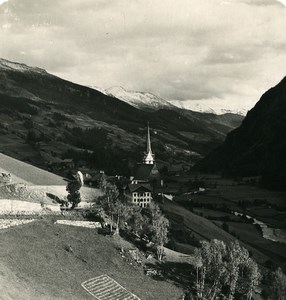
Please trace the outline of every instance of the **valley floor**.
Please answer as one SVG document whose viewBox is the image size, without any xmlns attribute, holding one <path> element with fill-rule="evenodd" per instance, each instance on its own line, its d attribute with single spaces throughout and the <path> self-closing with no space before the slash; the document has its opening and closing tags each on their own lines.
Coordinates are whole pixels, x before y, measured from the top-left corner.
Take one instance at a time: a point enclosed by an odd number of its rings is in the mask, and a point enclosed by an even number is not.
<svg viewBox="0 0 286 300">
<path fill-rule="evenodd" d="M 226 242 L 237 239 L 239 240 L 241 244 L 249 250 L 257 262 L 262 266 L 279 266 L 286 270 L 286 252 L 285 235 L 286 231 L 285 212 L 285 192 L 269 191 L 244 182 L 238 182 L 228 179 L 224 179 L 219 176 L 205 175 L 200 175 L 199 180 L 203 183 L 206 188 L 201 192 L 189 192 L 177 196 L 173 202 L 166 201 L 162 208 L 170 215 L 180 216 L 182 224 L 178 224 L 178 219 L 175 225 L 184 225 L 184 232 L 190 234 L 197 240 L 207 239 L 208 240 L 215 238 L 220 239 Z M 184 241 L 179 246 L 181 249 L 189 241 Z M 184 252 L 188 253 L 187 247 Z"/>
</svg>

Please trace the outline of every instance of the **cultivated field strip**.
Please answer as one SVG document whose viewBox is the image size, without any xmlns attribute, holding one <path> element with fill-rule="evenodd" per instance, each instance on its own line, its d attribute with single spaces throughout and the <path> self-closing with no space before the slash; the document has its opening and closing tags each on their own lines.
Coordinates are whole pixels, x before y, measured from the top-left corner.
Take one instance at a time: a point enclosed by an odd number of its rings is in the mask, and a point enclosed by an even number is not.
<svg viewBox="0 0 286 300">
<path fill-rule="evenodd" d="M 18 226 L 30 223 L 36 220 L 32 219 L 28 219 L 30 220 L 22 219 L 24 220 L 18 219 L 1 219 L 0 222 L 0 230 L 2 229 L 6 229 L 11 227 Z"/>
<path fill-rule="evenodd" d="M 107 275 L 102 275 L 97 277 L 96 277 L 82 283 L 82 287 L 86 290 L 98 300 L 140 300 L 137 296 L 128 291 L 118 283 Z"/>
<path fill-rule="evenodd" d="M 73 226 L 89 228 L 101 228 L 101 226 L 100 222 L 82 221 L 64 220 L 58 220 L 54 223 L 57 224 Z"/>
</svg>

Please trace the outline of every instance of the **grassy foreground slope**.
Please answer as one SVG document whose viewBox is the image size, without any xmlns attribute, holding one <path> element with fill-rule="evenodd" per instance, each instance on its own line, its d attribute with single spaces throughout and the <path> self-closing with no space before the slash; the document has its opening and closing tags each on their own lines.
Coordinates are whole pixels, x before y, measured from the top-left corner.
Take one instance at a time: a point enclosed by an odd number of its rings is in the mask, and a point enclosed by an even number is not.
<svg viewBox="0 0 286 300">
<path fill-rule="evenodd" d="M 0 172 L 12 173 L 11 174 L 13 178 L 13 182 L 18 182 L 36 185 L 66 185 L 66 181 L 61 177 L 54 174 L 33 166 L 31 165 L 10 157 L 1 153 L 0 154 Z"/>
<path fill-rule="evenodd" d="M 81 283 L 89 279 L 106 273 L 127 289 L 143 300 L 174 300 L 178 299 L 183 292 L 167 282 L 154 280 L 144 275 L 142 270 L 124 261 L 116 247 L 118 247 L 118 240 L 115 244 L 114 237 L 105 237 L 99 234 L 93 229 L 79 228 L 61 225 L 56 225 L 50 220 L 39 220 L 31 224 L 0 231 L 0 299 L 27 299 L 31 300 L 52 299 L 94 299 L 81 287 Z"/>
</svg>

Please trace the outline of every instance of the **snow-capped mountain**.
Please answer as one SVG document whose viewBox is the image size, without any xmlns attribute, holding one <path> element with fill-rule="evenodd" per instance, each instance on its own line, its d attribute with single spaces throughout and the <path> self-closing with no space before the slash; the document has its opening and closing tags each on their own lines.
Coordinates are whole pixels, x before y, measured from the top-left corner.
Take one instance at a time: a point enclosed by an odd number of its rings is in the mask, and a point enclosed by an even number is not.
<svg viewBox="0 0 286 300">
<path fill-rule="evenodd" d="M 179 100 L 170 100 L 170 101 L 173 105 L 182 109 L 190 110 L 203 113 L 211 113 L 216 114 L 216 112 L 210 107 L 206 105 L 202 104 L 198 102 L 189 103 L 191 102 L 189 101 L 187 102 Z"/>
<path fill-rule="evenodd" d="M 113 87 L 106 90 L 106 94 L 117 98 L 139 109 L 148 110 L 170 109 L 174 109 L 176 107 L 175 106 L 166 100 L 163 99 L 151 93 L 146 92 L 128 91 L 121 87 Z"/>
<path fill-rule="evenodd" d="M 109 88 L 110 89 L 105 90 L 96 86 L 91 86 L 91 88 L 95 89 L 106 95 L 114 97 L 123 101 L 131 105 L 136 108 L 149 111 L 163 109 L 169 109 L 176 110 L 177 108 L 187 110 L 191 110 L 196 112 L 205 113 L 210 113 L 218 115 L 221 115 L 229 113 L 245 116 L 248 110 L 238 109 L 232 109 L 228 107 L 225 103 L 210 101 L 210 104 L 208 101 L 192 100 L 188 100 L 184 101 L 180 100 L 167 100 L 148 92 L 130 91 L 125 90 L 123 87 L 118 86 Z"/>
<path fill-rule="evenodd" d="M 229 104 L 224 101 L 219 101 L 218 99 L 217 103 L 214 101 L 192 100 L 180 101 L 182 100 L 170 100 L 169 102 L 173 105 L 180 108 L 188 110 L 190 110 L 203 113 L 210 113 L 214 114 L 219 115 L 230 113 L 239 115 L 244 116 L 246 115 L 247 111 L 246 109 L 237 108 L 233 108 L 229 107 Z"/>
</svg>

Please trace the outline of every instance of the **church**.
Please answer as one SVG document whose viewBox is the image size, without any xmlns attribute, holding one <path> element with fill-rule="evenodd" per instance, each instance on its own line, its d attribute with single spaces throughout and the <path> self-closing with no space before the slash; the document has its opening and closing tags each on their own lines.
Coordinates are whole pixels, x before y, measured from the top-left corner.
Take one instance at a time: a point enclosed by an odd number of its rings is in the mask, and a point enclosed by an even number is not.
<svg viewBox="0 0 286 300">
<path fill-rule="evenodd" d="M 155 189 L 159 187 L 161 183 L 161 179 L 159 171 L 156 165 L 155 159 L 155 155 L 152 151 L 151 145 L 151 141 L 149 124 L 148 122 L 147 128 L 147 132 L 146 145 L 147 143 L 146 151 L 144 154 L 143 161 L 137 165 L 135 176 L 131 177 L 131 181 L 128 185 L 126 191 L 126 196 L 129 201 L 134 204 L 143 207 L 143 208 L 148 207 L 152 200 L 152 195 L 155 191 Z"/>
</svg>

